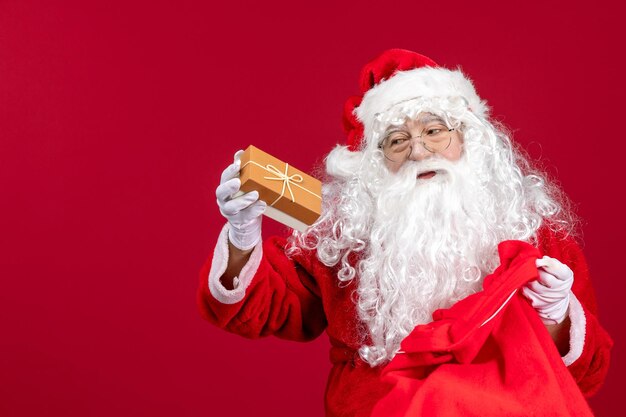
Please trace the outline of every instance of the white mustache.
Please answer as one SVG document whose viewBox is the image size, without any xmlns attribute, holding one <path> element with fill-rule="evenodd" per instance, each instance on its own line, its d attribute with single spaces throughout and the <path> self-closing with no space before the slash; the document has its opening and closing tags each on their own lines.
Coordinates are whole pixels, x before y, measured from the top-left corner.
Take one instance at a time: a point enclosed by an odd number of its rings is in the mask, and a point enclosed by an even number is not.
<svg viewBox="0 0 626 417">
<path fill-rule="evenodd" d="M 415 162 L 407 162 L 407 165 L 403 168 L 405 175 L 413 178 L 424 173 L 433 171 L 438 173 L 450 174 L 458 169 L 454 162 L 443 159 L 432 159 L 432 158 L 425 161 Z"/>
</svg>

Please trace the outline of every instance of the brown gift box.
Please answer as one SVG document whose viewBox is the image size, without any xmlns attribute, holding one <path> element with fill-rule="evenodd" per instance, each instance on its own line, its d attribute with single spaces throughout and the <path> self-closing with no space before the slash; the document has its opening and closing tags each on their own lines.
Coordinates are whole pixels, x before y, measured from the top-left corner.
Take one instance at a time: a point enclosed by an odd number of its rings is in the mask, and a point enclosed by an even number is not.
<svg viewBox="0 0 626 417">
<path fill-rule="evenodd" d="M 321 182 L 314 178 L 251 145 L 241 154 L 241 167 L 240 174 L 241 186 L 240 190 L 245 193 L 256 189 L 259 193 L 260 199 L 267 203 L 267 208 L 264 214 L 269 217 L 297 230 L 303 231 L 318 219 L 321 213 Z"/>
</svg>

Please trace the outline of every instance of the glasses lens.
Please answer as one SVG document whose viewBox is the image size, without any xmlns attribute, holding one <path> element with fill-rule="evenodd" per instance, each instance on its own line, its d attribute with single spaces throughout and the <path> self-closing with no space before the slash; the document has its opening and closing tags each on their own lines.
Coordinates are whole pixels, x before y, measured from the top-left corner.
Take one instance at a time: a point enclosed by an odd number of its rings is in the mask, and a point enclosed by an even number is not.
<svg viewBox="0 0 626 417">
<path fill-rule="evenodd" d="M 382 149 L 385 157 L 389 160 L 395 162 L 403 162 L 408 156 L 410 152 L 411 142 L 411 138 L 406 132 L 392 132 L 384 140 L 382 144 Z"/>
<path fill-rule="evenodd" d="M 428 127 L 423 131 L 421 136 L 424 144 L 424 147 L 431 152 L 439 152 L 443 151 L 448 148 L 451 142 L 451 133 L 447 127 L 443 125 L 436 125 Z"/>
</svg>

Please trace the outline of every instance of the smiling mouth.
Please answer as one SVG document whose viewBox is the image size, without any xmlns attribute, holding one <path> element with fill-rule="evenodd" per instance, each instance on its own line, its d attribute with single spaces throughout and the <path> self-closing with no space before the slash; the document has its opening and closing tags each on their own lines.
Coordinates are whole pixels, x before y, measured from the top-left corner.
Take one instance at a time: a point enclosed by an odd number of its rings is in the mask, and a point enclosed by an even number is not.
<svg viewBox="0 0 626 417">
<path fill-rule="evenodd" d="M 438 173 L 435 171 L 425 171 L 427 172 L 420 173 L 417 177 L 417 179 L 429 179 L 435 176 Z"/>
</svg>

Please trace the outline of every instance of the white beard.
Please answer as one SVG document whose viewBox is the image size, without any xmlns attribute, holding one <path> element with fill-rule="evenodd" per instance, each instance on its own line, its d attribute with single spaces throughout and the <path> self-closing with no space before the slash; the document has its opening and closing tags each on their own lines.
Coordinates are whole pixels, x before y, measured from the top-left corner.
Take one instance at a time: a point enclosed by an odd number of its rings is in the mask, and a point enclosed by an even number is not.
<svg viewBox="0 0 626 417">
<path fill-rule="evenodd" d="M 431 322 L 433 310 L 447 307 L 481 288 L 482 279 L 496 267 L 498 262 L 496 248 L 503 236 L 492 236 L 497 213 L 487 213 L 481 203 L 486 196 L 487 190 L 480 186 L 464 160 L 453 163 L 443 159 L 431 159 L 423 163 L 407 162 L 397 174 L 388 174 L 374 192 L 375 207 L 367 250 L 358 267 L 358 314 L 368 328 L 372 344 L 361 348 L 360 354 L 373 365 L 396 354 L 402 340 L 418 324 Z M 419 172 L 438 171 L 434 178 L 416 180 Z"/>
<path fill-rule="evenodd" d="M 535 243 L 537 230 L 544 224 L 558 232 L 569 233 L 574 230 L 575 217 L 567 208 L 567 197 L 539 171 L 533 170 L 529 162 L 512 148 L 508 137 L 486 125 L 464 120 L 464 154 L 456 163 L 434 156 L 422 162 L 407 162 L 398 173 L 392 174 L 384 165 L 382 154 L 371 146 L 363 152 L 351 152 L 339 145 L 327 156 L 326 167 L 330 179 L 323 187 L 323 213 L 319 220 L 304 233 L 294 232 L 287 253 L 291 256 L 303 249 L 316 250 L 318 259 L 329 267 L 337 267 L 338 285 L 344 287 L 356 282 L 357 313 L 363 324 L 360 356 L 372 366 L 391 360 L 399 348 L 402 340 L 417 324 L 431 322 L 433 310 L 449 307 L 457 301 L 481 289 L 482 279 L 498 266 L 497 245 L 504 240 L 513 239 Z M 435 178 L 416 180 L 419 172 L 439 170 Z"/>
</svg>

